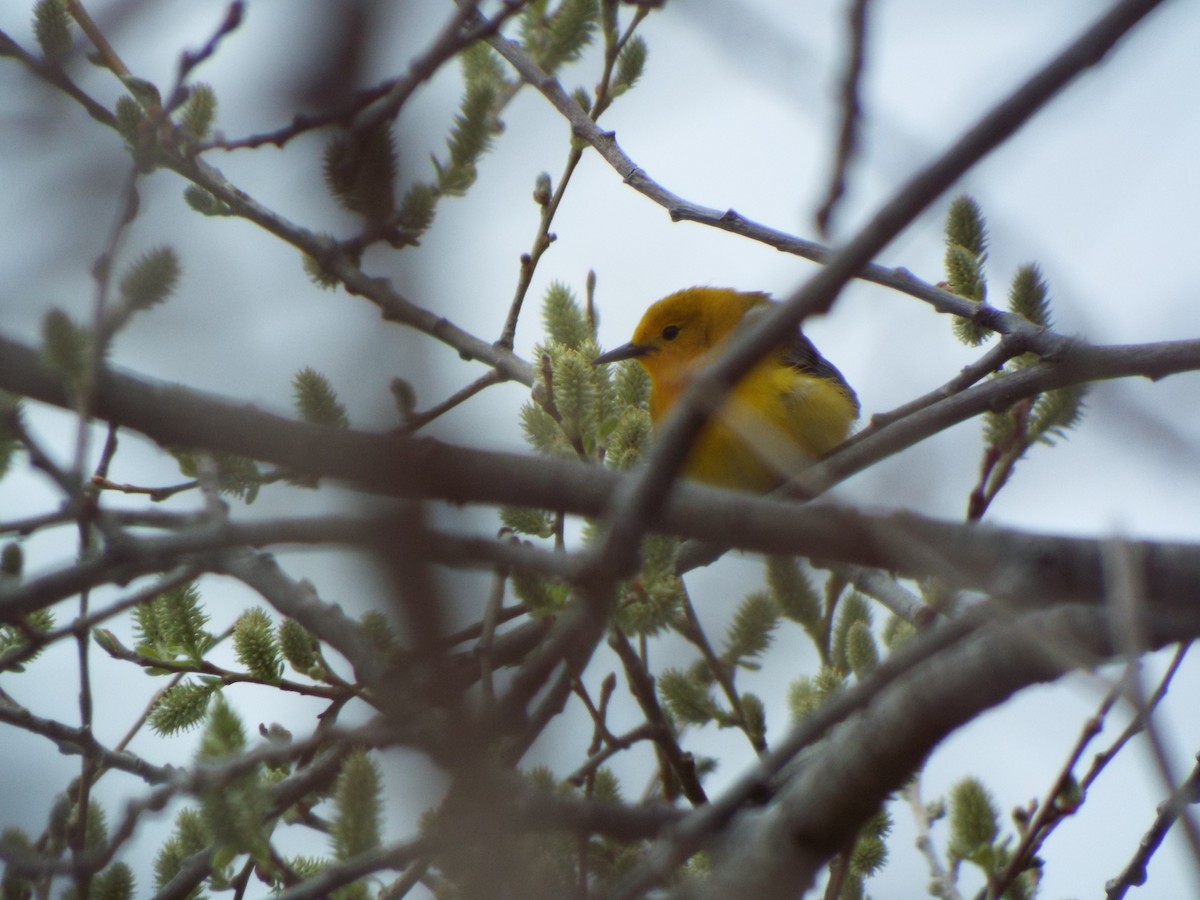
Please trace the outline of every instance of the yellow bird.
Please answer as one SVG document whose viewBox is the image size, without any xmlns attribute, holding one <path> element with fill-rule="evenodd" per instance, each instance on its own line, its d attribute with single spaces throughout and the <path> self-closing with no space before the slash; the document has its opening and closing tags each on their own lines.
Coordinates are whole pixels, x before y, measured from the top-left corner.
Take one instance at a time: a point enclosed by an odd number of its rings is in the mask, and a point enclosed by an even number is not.
<svg viewBox="0 0 1200 900">
<path fill-rule="evenodd" d="M 846 438 L 860 411 L 858 399 L 837 368 L 823 358 L 808 339 L 799 331 L 750 369 L 732 388 L 695 439 L 683 468 L 685 476 L 714 485 L 761 492 L 775 488 L 802 467 L 829 452 Z M 651 380 L 649 410 L 652 422 L 660 423 L 694 374 L 720 353 L 725 341 L 740 324 L 763 313 L 772 303 L 766 294 L 696 286 L 670 295 L 649 306 L 629 342 L 594 359 L 595 365 L 636 358 Z"/>
</svg>

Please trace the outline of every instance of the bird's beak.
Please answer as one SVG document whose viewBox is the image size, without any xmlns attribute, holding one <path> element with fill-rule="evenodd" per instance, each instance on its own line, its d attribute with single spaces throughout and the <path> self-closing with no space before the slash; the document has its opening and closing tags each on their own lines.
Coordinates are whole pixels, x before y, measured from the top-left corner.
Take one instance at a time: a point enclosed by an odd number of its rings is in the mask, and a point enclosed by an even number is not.
<svg viewBox="0 0 1200 900">
<path fill-rule="evenodd" d="M 647 345 L 643 345 L 630 342 L 615 348 L 593 359 L 591 364 L 599 365 L 637 358 L 650 352 L 653 348 Z"/>
</svg>

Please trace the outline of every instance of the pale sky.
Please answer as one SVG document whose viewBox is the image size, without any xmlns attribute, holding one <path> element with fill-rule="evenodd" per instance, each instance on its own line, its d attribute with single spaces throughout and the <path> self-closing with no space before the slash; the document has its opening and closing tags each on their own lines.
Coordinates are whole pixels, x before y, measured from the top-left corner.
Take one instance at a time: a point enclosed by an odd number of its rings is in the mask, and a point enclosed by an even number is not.
<svg viewBox="0 0 1200 900">
<path fill-rule="evenodd" d="M 1050 285 L 1057 329 L 1102 344 L 1198 337 L 1193 266 L 1199 157 L 1200 4 L 1166 3 L 1111 54 L 962 181 L 990 221 L 990 297 L 999 303 L 1017 266 L 1036 260 Z M 845 3 L 770 0 L 674 0 L 642 26 L 651 51 L 643 80 L 601 120 L 647 174 L 678 195 L 811 239 L 831 160 Z M 180 250 L 185 281 L 173 301 L 136 321 L 115 345 L 114 361 L 130 370 L 286 411 L 292 373 L 309 364 L 329 376 L 358 428 L 395 425 L 387 383 L 396 374 L 414 382 L 424 408 L 483 373 L 450 350 L 381 320 L 365 301 L 312 287 L 295 252 L 244 222 L 201 218 L 182 207 L 182 180 L 162 171 L 142 181 L 143 211 L 124 244 L 128 259 L 164 241 Z M 987 4 L 945 0 L 877 0 L 863 90 L 863 141 L 834 237 L 843 238 L 986 109 L 1076 35 L 1107 5 L 1088 0 Z M 1200 541 L 1200 418 L 1194 414 L 1200 374 L 1122 382 L 1095 387 L 1082 426 L 1057 448 L 1035 448 L 987 515 L 989 523 L 1059 533 Z M 35 90 L 13 62 L 0 59 L 0 128 L 6 241 L 0 242 L 4 334 L 33 340 L 44 312 L 56 305 L 83 319 L 93 296 L 89 268 L 110 226 L 128 164 L 118 141 L 61 98 Z M 788 295 L 815 269 L 812 264 L 711 228 L 679 223 L 631 189 L 595 153 L 587 153 L 554 224 L 558 239 L 538 268 L 516 344 L 525 357 L 541 337 L 540 298 L 550 281 L 565 281 L 581 295 L 589 268 L 597 272 L 602 343 L 623 343 L 648 302 L 682 287 L 705 283 Z M 445 201 L 418 251 L 367 255 L 371 272 L 392 277 L 407 296 L 488 340 L 498 336 L 539 212 L 529 197 L 539 171 L 559 177 L 569 129 L 543 98 L 526 88 L 503 114 L 506 127 L 467 198 Z M 857 389 L 867 416 L 894 407 L 945 382 L 976 355 L 953 340 L 949 322 L 919 301 L 872 286 L 855 285 L 807 332 Z M 927 800 L 968 774 L 981 776 L 1004 811 L 1044 793 L 1103 692 L 1103 672 L 1026 692 L 945 741 L 926 770 Z M 286 124 L 281 104 L 331 0 L 254 0 L 243 25 L 196 74 L 214 86 L 221 104 L 216 126 L 232 138 Z M 1096 896 L 1130 857 L 1165 793 L 1143 746 L 1133 746 L 1047 846 L 1043 898 Z M 835 490 L 839 501 L 961 520 L 980 461 L 980 425 L 971 421 L 886 461 Z M 319 173 L 320 140 L 309 136 L 280 151 L 213 153 L 207 159 L 266 204 L 316 230 L 348 234 L 354 223 L 324 195 Z M 219 2 L 97 3 L 90 8 L 127 7 L 137 14 L 115 42 L 135 73 L 168 84 L 180 50 L 200 46 L 224 13 Z M 439 152 L 462 85 L 451 66 L 418 91 L 398 123 L 404 177 L 429 178 L 428 153 Z M 432 429 L 432 434 L 482 448 L 524 449 L 515 413 L 526 392 L 509 384 L 490 390 Z M 423 0 L 393 30 L 379 36 L 364 84 L 396 75 L 443 22 L 450 5 Z M 773 735 L 786 727 L 786 686 L 812 662 L 806 638 L 784 626 L 768 666 L 745 684 L 765 697 Z M 952 192 L 907 230 L 879 259 L 934 283 L 942 278 L 942 217 Z M 704 620 L 718 625 L 732 612 L 725 600 L 757 588 L 758 565 L 733 555 L 687 579 Z M 1186 662 L 1161 717 L 1182 775 L 1200 744 L 1200 722 L 1194 714 L 1200 665 Z M 929 876 L 912 844 L 911 817 L 898 805 L 892 861 L 867 888 L 877 899 L 915 896 Z M 1200 887 L 1182 844 L 1173 833 L 1134 898 L 1171 898 Z M 353 560 L 293 553 L 280 555 L 294 575 L 311 578 L 326 597 L 357 607 L 345 586 L 362 578 Z M 118 480 L 168 484 L 179 479 L 171 461 L 129 436 L 113 476 Z M 0 485 L 0 513 L 5 519 L 47 508 L 44 481 L 22 470 Z M 73 650 L 64 646 L 56 699 L 37 698 L 18 678 L 5 686 L 45 715 L 74 716 Z M 581 758 L 591 726 L 567 716 L 539 755 L 564 774 Z M 711 785 L 720 787 L 750 761 L 744 739 L 706 730 L 696 746 L 725 760 Z M 300 498 L 267 489 L 247 516 L 346 506 L 346 492 Z M 224 581 L 201 585 L 223 626 L 253 597 Z M 29 572 L 67 563 L 75 548 L 37 539 L 26 546 Z M 407 801 L 391 813 L 396 824 L 435 797 L 409 784 L 399 762 L 388 772 Z M 35 411 L 34 428 L 52 447 L 71 447 L 69 417 Z M 561 76 L 567 89 L 595 84 L 599 64 L 593 54 Z M 106 73 L 81 67 L 78 76 L 105 103 L 120 93 Z M 0 28 L 28 44 L 28 8 L 0 11 Z M 104 660 L 100 672 L 128 680 L 141 698 L 158 685 Z M 44 770 L 30 773 L 21 798 L 44 810 Z M 635 797 L 644 778 L 637 756 L 619 773 Z M 193 734 L 165 752 L 190 759 Z M 117 737 L 133 713 L 114 703 Z M 89 141 L 87 172 L 78 170 L 79 140 Z M 600 657 L 590 672 L 597 682 L 613 665 Z M 15 784 L 0 775 L 0 810 Z M 485 514 L 471 528 L 488 532 L 496 521 Z M 250 693 L 238 697 L 253 728 Z"/>
</svg>

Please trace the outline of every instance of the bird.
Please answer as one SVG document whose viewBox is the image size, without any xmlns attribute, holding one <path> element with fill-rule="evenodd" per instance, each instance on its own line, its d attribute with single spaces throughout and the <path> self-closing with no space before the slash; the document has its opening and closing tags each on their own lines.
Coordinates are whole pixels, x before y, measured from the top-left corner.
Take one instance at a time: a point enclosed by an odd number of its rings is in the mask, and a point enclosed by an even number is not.
<svg viewBox="0 0 1200 900">
<path fill-rule="evenodd" d="M 836 367 L 798 330 L 745 373 L 734 385 L 695 438 L 681 469 L 686 478 L 716 486 L 765 493 L 779 487 L 796 471 L 823 456 L 845 440 L 860 412 L 859 398 Z M 601 365 L 624 360 L 637 360 L 650 378 L 649 413 L 653 426 L 659 426 L 698 370 L 715 360 L 730 337 L 740 328 L 769 311 L 774 303 L 766 293 L 711 287 L 692 287 L 673 293 L 648 306 L 630 341 L 596 357 L 592 364 Z"/>
</svg>

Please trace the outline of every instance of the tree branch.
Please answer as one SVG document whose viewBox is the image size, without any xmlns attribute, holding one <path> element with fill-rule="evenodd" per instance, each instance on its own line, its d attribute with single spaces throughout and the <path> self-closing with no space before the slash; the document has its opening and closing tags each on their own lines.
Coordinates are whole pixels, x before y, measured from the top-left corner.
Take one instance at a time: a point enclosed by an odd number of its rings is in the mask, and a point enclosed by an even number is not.
<svg viewBox="0 0 1200 900">
<path fill-rule="evenodd" d="M 712 880 L 705 885 L 705 896 L 794 897 L 813 881 L 822 867 L 876 810 L 886 795 L 898 787 L 947 733 L 1026 686 L 1057 678 L 1070 668 L 1060 652 L 1047 652 L 1046 643 L 1069 649 L 1071 658 L 1099 661 L 1120 650 L 1112 638 L 1108 610 L 1071 605 L 991 622 L 977 629 L 963 629 L 963 619 L 933 630 L 891 656 L 871 676 L 827 702 L 799 725 L 766 760 L 711 804 L 692 813 L 654 846 L 643 864 L 618 896 L 629 898 L 657 882 L 696 849 L 716 843 Z M 1149 613 L 1150 650 L 1180 640 L 1200 624 L 1200 611 L 1178 608 L 1168 613 Z M 791 758 L 816 735 L 825 735 L 796 765 L 765 809 L 743 808 L 744 799 L 761 791 L 781 765 L 781 752 Z"/>
</svg>

